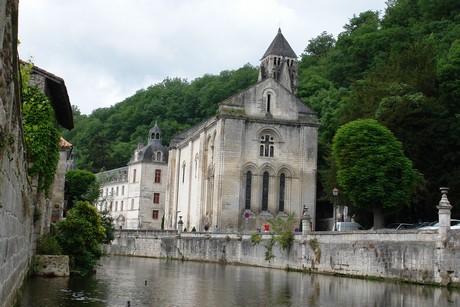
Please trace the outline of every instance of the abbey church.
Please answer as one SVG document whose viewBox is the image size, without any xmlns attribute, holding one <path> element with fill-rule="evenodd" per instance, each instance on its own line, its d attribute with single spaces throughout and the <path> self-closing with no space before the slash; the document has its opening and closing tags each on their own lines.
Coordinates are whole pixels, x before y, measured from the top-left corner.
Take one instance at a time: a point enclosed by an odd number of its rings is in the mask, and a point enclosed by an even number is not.
<svg viewBox="0 0 460 307">
<path fill-rule="evenodd" d="M 124 181 L 107 181 L 102 187 L 100 210 L 111 188 L 126 185 L 126 193 L 118 201 L 125 204 L 121 210 L 110 210 L 120 228 L 160 229 L 160 218 L 164 229 L 177 229 L 179 225 L 189 231 L 194 228 L 198 231 L 217 229 L 221 231 L 252 231 L 264 224 L 268 219 L 294 214 L 299 220 L 305 207 L 315 223 L 318 119 L 316 113 L 295 97 L 297 86 L 297 57 L 280 30 L 261 59 L 258 83 L 221 102 L 215 116 L 171 138 L 168 153 L 156 143 L 156 152 L 161 152 L 161 157 L 137 160 L 142 149 L 139 145 L 127 168 L 122 168 Z M 154 136 L 161 136 L 158 126 Z M 142 167 L 146 163 L 152 167 Z"/>
</svg>

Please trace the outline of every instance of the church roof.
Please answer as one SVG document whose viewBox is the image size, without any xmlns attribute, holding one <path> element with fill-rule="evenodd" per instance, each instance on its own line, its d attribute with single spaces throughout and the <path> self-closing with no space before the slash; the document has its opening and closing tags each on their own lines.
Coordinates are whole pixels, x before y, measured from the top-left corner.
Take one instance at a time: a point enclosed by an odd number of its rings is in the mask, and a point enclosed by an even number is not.
<svg viewBox="0 0 460 307">
<path fill-rule="evenodd" d="M 262 59 L 272 54 L 275 55 L 285 56 L 293 58 L 297 58 L 297 56 L 285 38 L 281 32 L 281 29 L 279 29 L 277 34 L 265 53 L 262 58 Z"/>
</svg>

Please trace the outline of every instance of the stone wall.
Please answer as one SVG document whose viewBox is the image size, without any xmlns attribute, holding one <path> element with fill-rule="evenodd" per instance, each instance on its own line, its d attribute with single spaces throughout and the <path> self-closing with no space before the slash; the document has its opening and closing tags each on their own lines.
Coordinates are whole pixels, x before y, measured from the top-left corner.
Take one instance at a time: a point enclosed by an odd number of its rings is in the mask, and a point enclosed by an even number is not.
<svg viewBox="0 0 460 307">
<path fill-rule="evenodd" d="M 330 232 L 312 232 L 305 236 L 296 235 L 293 246 L 288 250 L 282 250 L 276 243 L 273 247 L 273 257 L 268 261 L 264 260 L 271 235 L 263 234 L 261 243 L 253 244 L 250 235 L 193 233 L 184 233 L 180 234 L 142 231 L 117 231 L 115 240 L 105 248 L 111 254 L 163 258 L 169 257 L 195 261 L 220 262 L 234 264 L 241 264 L 282 269 L 288 268 L 321 273 L 400 280 L 422 283 L 460 286 L 460 231 L 451 231 L 446 242 L 440 242 L 437 231 L 410 230 L 401 232 L 388 231 Z"/>
<path fill-rule="evenodd" d="M 31 259 L 34 239 L 33 226 L 33 207 L 30 198 L 31 193 L 29 184 L 27 180 L 26 165 L 20 108 L 18 72 L 17 36 L 18 20 L 18 0 L 0 0 L 0 306 L 12 306 L 17 292 L 27 274 Z"/>
<path fill-rule="evenodd" d="M 55 277 L 56 276 L 61 277 L 70 276 L 69 261 L 69 256 L 65 255 L 37 255 L 34 257 L 35 275 L 51 277 Z"/>
</svg>

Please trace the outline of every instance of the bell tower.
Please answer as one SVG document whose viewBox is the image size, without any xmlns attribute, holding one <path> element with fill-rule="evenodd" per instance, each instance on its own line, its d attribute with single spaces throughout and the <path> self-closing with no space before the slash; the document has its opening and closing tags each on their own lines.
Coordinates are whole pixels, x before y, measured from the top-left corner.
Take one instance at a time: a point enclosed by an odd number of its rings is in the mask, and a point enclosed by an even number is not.
<svg viewBox="0 0 460 307">
<path fill-rule="evenodd" d="M 268 78 L 272 78 L 282 85 L 292 93 L 296 95 L 297 87 L 297 69 L 298 65 L 297 56 L 283 35 L 280 28 L 277 34 L 265 53 L 262 57 L 259 72 L 258 82 Z"/>
</svg>

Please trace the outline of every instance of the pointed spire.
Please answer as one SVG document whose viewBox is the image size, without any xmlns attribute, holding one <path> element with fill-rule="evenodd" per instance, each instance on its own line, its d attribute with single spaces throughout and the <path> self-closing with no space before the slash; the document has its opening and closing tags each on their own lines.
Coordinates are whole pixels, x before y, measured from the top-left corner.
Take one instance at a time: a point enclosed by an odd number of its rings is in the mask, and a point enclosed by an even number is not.
<svg viewBox="0 0 460 307">
<path fill-rule="evenodd" d="M 292 93 L 295 94 L 297 89 L 297 56 L 283 35 L 279 27 L 277 34 L 266 51 L 261 60 L 261 65 L 260 63 L 258 82 L 268 78 L 272 78 Z"/>
<path fill-rule="evenodd" d="M 283 35 L 280 28 L 279 28 L 277 34 L 267 50 L 262 57 L 262 59 L 270 55 L 284 56 L 287 57 L 293 58 L 297 58 L 297 56 Z"/>
</svg>

